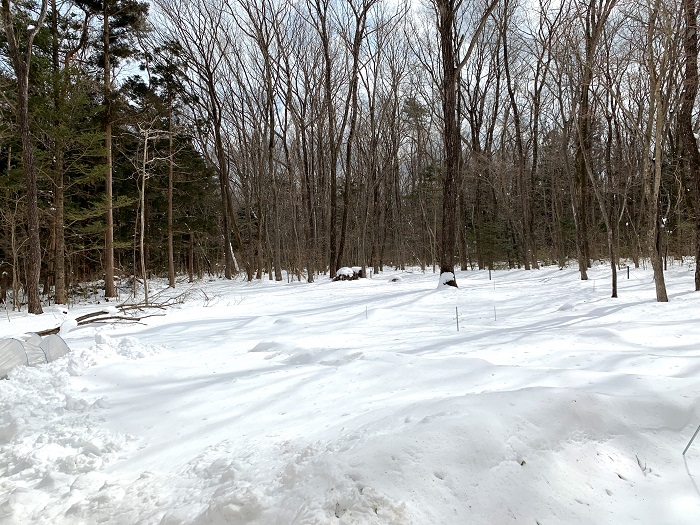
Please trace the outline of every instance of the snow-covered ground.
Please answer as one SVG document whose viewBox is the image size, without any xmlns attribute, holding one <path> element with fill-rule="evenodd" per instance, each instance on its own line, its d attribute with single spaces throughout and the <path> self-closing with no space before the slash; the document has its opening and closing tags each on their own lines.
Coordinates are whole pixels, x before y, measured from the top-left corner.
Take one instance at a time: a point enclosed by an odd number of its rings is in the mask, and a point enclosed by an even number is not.
<svg viewBox="0 0 700 525">
<path fill-rule="evenodd" d="M 0 386 L 0 524 L 346 524 L 688 524 L 700 524 L 700 438 L 682 456 L 682 452 L 700 422 L 700 293 L 693 292 L 693 267 L 676 263 L 667 273 L 670 303 L 656 304 L 650 269 L 620 273 L 620 299 L 609 299 L 609 268 L 594 267 L 587 282 L 579 281 L 576 269 L 506 270 L 457 272 L 460 289 L 437 289 L 437 275 L 394 271 L 352 282 L 284 283 L 204 282 L 178 287 L 177 294 L 189 289 L 189 300 L 139 324 L 92 325 L 76 328 L 64 336 L 72 352 L 56 362 L 36 368 L 19 367 Z M 0 338 L 47 328 L 100 307 L 94 304 L 36 316 L 0 313 Z"/>
</svg>

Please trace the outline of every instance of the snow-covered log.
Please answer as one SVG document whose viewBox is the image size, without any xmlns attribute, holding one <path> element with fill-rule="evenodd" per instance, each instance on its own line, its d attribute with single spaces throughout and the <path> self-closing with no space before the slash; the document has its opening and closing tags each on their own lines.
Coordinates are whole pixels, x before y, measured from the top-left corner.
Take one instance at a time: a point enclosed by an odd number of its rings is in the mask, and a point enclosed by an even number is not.
<svg viewBox="0 0 700 525">
<path fill-rule="evenodd" d="M 336 271 L 336 275 L 332 281 L 341 281 L 356 280 L 363 277 L 362 273 L 362 268 L 358 266 L 359 267 L 342 267 Z"/>
</svg>

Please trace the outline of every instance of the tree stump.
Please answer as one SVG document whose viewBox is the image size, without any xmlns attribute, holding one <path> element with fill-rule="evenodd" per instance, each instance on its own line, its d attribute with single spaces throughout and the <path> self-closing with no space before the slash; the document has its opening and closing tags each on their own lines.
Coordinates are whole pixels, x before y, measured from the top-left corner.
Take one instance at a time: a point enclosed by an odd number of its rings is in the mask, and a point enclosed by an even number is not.
<svg viewBox="0 0 700 525">
<path fill-rule="evenodd" d="M 361 267 L 342 267 L 336 271 L 336 275 L 333 279 L 333 281 L 347 281 L 356 280 L 363 277 Z"/>
</svg>

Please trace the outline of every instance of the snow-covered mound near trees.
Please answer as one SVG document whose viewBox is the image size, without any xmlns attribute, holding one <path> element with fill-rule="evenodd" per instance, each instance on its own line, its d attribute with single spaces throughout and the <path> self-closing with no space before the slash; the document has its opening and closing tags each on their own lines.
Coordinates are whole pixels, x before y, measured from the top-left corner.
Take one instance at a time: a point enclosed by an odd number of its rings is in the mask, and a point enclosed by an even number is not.
<svg viewBox="0 0 700 525">
<path fill-rule="evenodd" d="M 680 455 L 700 420 L 700 294 L 694 293 L 692 267 L 676 265 L 667 274 L 671 303 L 656 304 L 651 271 L 632 269 L 630 279 L 620 276 L 620 299 L 609 299 L 608 268 L 593 268 L 589 282 L 579 282 L 575 269 L 495 272 L 457 272 L 459 288 L 437 287 L 438 275 L 392 272 L 352 282 L 284 283 L 211 282 L 198 284 L 207 293 L 142 324 L 81 326 L 65 335 L 71 354 L 39 368 L 19 367 L 0 383 L 0 523 L 15 524 L 413 524 L 516 523 L 563 524 L 700 524 L 700 440 Z M 65 322 L 65 317 L 15 315 L 0 325 L 0 338 Z M 67 317 L 91 309 L 83 305 Z"/>
</svg>

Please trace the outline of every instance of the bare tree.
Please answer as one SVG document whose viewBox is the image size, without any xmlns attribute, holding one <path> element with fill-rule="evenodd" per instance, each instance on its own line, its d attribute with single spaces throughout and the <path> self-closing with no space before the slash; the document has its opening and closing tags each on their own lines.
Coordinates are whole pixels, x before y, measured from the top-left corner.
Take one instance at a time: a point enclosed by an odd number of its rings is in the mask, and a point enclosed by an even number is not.
<svg viewBox="0 0 700 525">
<path fill-rule="evenodd" d="M 232 233 L 238 241 L 240 236 L 233 211 L 232 193 L 230 181 L 230 159 L 226 149 L 227 141 L 225 130 L 224 113 L 225 109 L 222 104 L 222 82 L 226 56 L 232 50 L 225 48 L 229 43 L 231 21 L 227 19 L 224 4 L 208 2 L 202 3 L 193 3 L 182 0 L 157 0 L 156 4 L 159 8 L 161 16 L 167 21 L 166 38 L 188 43 L 183 48 L 184 58 L 189 70 L 189 88 L 193 93 L 195 100 L 207 121 L 199 124 L 206 124 L 211 133 L 211 147 L 204 147 L 202 151 L 217 171 L 222 202 L 221 210 L 224 262 L 224 274 L 227 279 L 231 279 L 237 268 L 232 246 Z"/>
<path fill-rule="evenodd" d="M 662 214 L 660 198 L 664 152 L 664 145 L 668 129 L 668 118 L 671 112 L 673 99 L 670 95 L 674 89 L 674 65 L 677 59 L 675 41 L 678 33 L 676 12 L 660 0 L 653 0 L 645 8 L 647 19 L 646 48 L 643 50 L 650 95 L 645 140 L 645 151 L 647 158 L 644 164 L 644 199 L 648 210 L 647 221 L 648 245 L 654 274 L 657 302 L 669 302 L 665 284 L 661 242 L 664 225 L 664 218 Z"/>
<path fill-rule="evenodd" d="M 505 0 L 503 8 L 501 27 L 501 39 L 506 86 L 510 103 L 510 109 L 513 121 L 513 132 L 515 143 L 515 178 L 514 185 L 516 189 L 513 208 L 518 211 L 518 217 L 511 216 L 521 239 L 524 266 L 526 270 L 538 267 L 536 252 L 534 245 L 532 227 L 532 180 L 527 169 L 528 153 L 526 149 L 521 111 L 521 103 L 518 99 L 512 73 L 509 27 L 512 16 L 512 5 L 510 0 Z M 532 118 L 536 120 L 540 115 Z"/>
<path fill-rule="evenodd" d="M 379 270 L 382 250 L 386 237 L 385 233 L 389 210 L 395 209 L 400 198 L 395 199 L 398 182 L 400 140 L 402 135 L 401 109 L 402 87 L 408 68 L 408 48 L 397 29 L 405 20 L 405 6 L 399 6 L 394 10 L 387 9 L 384 5 L 379 4 L 373 15 L 367 38 L 367 49 L 364 53 L 363 66 L 360 70 L 361 87 L 366 98 L 365 104 L 357 108 L 363 112 L 357 135 L 358 139 L 358 167 L 365 191 L 363 206 L 365 211 L 360 227 L 359 242 L 360 261 L 365 275 L 369 264 L 376 274 Z M 405 233 L 400 231 L 399 238 Z"/>
<path fill-rule="evenodd" d="M 698 91 L 698 66 L 697 5 L 696 0 L 682 0 L 683 29 L 684 63 L 682 102 L 678 118 L 679 135 L 684 166 L 695 188 L 695 255 L 696 261 L 700 261 L 700 153 L 698 149 L 698 143 L 693 130 L 693 111 Z M 695 291 L 700 291 L 700 263 L 696 263 L 695 276 Z"/>
<path fill-rule="evenodd" d="M 461 133 L 457 120 L 457 87 L 460 72 L 469 59 L 479 37 L 498 2 L 494 0 L 486 5 L 472 33 L 469 44 L 461 57 L 457 54 L 465 37 L 456 33 L 456 18 L 463 3 L 463 0 L 432 0 L 436 13 L 442 65 L 442 105 L 444 122 L 443 137 L 445 157 L 443 179 L 443 206 L 441 239 L 439 256 L 441 283 L 451 286 L 457 286 L 454 274 L 454 259 L 456 236 L 457 201 L 461 158 Z"/>
<path fill-rule="evenodd" d="M 618 0 L 588 0 L 585 11 L 579 15 L 582 24 L 584 55 L 577 57 L 581 73 L 579 89 L 578 110 L 576 121 L 576 140 L 577 144 L 575 162 L 575 191 L 572 195 L 575 221 L 579 270 L 582 280 L 588 280 L 587 270 L 590 259 L 587 216 L 588 186 L 593 135 L 592 124 L 592 113 L 591 90 L 595 71 L 594 66 L 599 43 L 606 23 Z"/>
<path fill-rule="evenodd" d="M 284 34 L 278 34 L 278 42 L 285 42 L 284 47 L 288 52 L 283 55 L 286 90 L 285 96 L 286 106 L 291 122 L 292 130 L 287 130 L 286 150 L 289 156 L 289 168 L 296 171 L 301 193 L 301 211 L 304 233 L 303 254 L 300 258 L 306 266 L 308 282 L 314 282 L 316 270 L 321 267 L 318 251 L 320 223 L 318 202 L 323 192 L 323 185 L 317 172 L 315 138 L 322 119 L 320 114 L 321 110 L 316 94 L 322 92 L 323 77 L 320 64 L 323 60 L 321 50 L 313 44 L 314 33 L 306 30 L 306 21 L 304 15 L 294 10 L 288 19 L 288 25 Z"/>
</svg>

